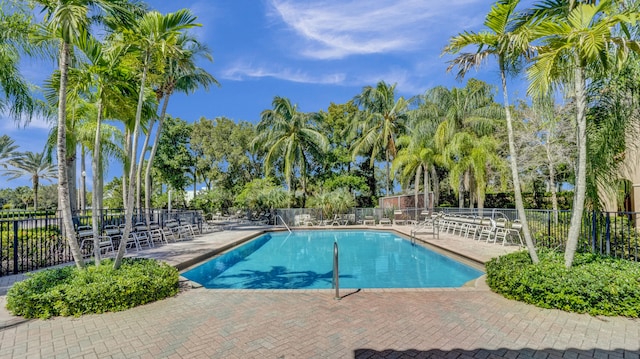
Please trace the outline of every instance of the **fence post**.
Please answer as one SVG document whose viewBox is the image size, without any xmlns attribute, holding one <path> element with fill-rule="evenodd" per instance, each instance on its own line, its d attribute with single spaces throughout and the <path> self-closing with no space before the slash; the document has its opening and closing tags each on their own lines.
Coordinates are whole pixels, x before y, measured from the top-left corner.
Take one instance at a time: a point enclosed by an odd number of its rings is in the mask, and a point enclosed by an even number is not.
<svg viewBox="0 0 640 359">
<path fill-rule="evenodd" d="M 13 224 L 13 230 L 14 234 L 13 243 L 13 274 L 18 274 L 18 221 L 14 219 Z"/>
<path fill-rule="evenodd" d="M 548 210 L 547 213 L 547 237 L 548 241 L 551 241 L 551 211 L 553 210 Z"/>
<path fill-rule="evenodd" d="M 610 217 L 610 213 L 606 211 L 605 226 L 605 237 L 606 253 L 609 257 L 610 253 L 610 244 L 611 232 Z"/>
<path fill-rule="evenodd" d="M 592 229 L 591 233 L 592 237 L 592 249 L 594 253 L 596 250 L 596 241 L 597 227 L 596 210 L 592 211 Z"/>
</svg>

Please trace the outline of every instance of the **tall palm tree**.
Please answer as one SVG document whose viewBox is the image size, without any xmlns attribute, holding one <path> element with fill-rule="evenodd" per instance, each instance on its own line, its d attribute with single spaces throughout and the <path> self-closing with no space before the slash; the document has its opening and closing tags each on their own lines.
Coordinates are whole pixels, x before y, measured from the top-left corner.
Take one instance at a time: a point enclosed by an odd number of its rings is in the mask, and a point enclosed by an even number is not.
<svg viewBox="0 0 640 359">
<path fill-rule="evenodd" d="M 175 45 L 180 33 L 184 30 L 200 25 L 195 22 L 196 18 L 189 10 L 184 9 L 164 15 L 155 11 L 148 12 L 138 20 L 134 31 L 126 36 L 125 43 L 129 44 L 133 53 L 137 55 L 140 65 L 140 73 L 138 101 L 136 109 L 134 126 L 128 141 L 126 152 L 126 157 L 129 162 L 127 168 L 128 182 L 127 200 L 125 206 L 126 221 L 123 235 L 126 239 L 132 229 L 132 220 L 136 174 L 136 164 L 138 141 L 145 99 L 145 91 L 148 85 L 147 79 L 152 63 L 182 50 Z M 123 241 L 118 250 L 114 263 L 114 268 L 119 268 L 125 252 L 125 241 Z"/>
<path fill-rule="evenodd" d="M 390 195 L 390 162 L 397 156 L 396 140 L 398 136 L 406 132 L 406 123 L 408 119 L 408 115 L 413 99 L 395 98 L 395 91 L 396 85 L 389 85 L 382 80 L 374 87 L 368 86 L 364 87 L 361 93 L 354 98 L 354 103 L 361 109 L 354 118 L 352 133 L 358 136 L 353 144 L 351 149 L 353 158 L 362 154 L 370 155 L 370 163 L 372 167 L 378 157 L 383 153 L 386 166 L 386 195 Z"/>
<path fill-rule="evenodd" d="M 297 168 L 300 174 L 302 187 L 305 198 L 307 191 L 306 181 L 307 167 L 312 156 L 319 156 L 328 149 L 328 139 L 311 124 L 309 114 L 297 111 L 297 106 L 292 104 L 290 99 L 276 96 L 272 103 L 273 109 L 264 110 L 261 114 L 261 120 L 257 126 L 258 134 L 253 143 L 254 147 L 262 147 L 266 152 L 264 160 L 266 176 L 270 174 L 277 160 L 282 159 L 284 163 L 283 173 L 285 177 L 289 193 L 293 196 L 293 178 Z"/>
<path fill-rule="evenodd" d="M 468 136 L 482 137 L 494 133 L 498 120 L 503 117 L 502 109 L 493 102 L 492 87 L 483 82 L 475 79 L 470 79 L 464 88 L 455 88 L 449 89 L 442 87 L 433 88 L 425 93 L 425 100 L 431 104 L 429 108 L 432 116 L 440 118 L 434 137 L 434 141 L 437 151 L 443 154 L 443 161 L 446 167 L 453 170 L 449 175 L 451 188 L 458 196 L 460 209 L 464 206 L 464 193 L 465 189 L 471 190 L 469 181 L 473 168 L 466 157 L 470 155 L 473 147 L 466 144 L 474 142 L 465 141 L 460 133 L 464 132 Z"/>
<path fill-rule="evenodd" d="M 520 0 L 499 0 L 491 9 L 485 20 L 484 25 L 489 29 L 478 33 L 472 32 L 465 32 L 451 38 L 449 43 L 443 50 L 448 53 L 456 54 L 468 46 L 475 46 L 477 51 L 470 53 L 463 53 L 453 60 L 448 70 L 458 65 L 459 70 L 458 77 L 461 78 L 465 76 L 469 69 L 479 66 L 488 56 L 496 56 L 500 73 L 507 128 L 510 166 L 514 189 L 514 194 L 518 216 L 522 223 L 525 240 L 531 259 L 535 263 L 539 262 L 528 224 L 524 207 L 518 169 L 518 164 L 511 113 L 507 88 L 506 74 L 515 69 L 515 65 L 522 56 L 529 53 L 529 46 L 525 36 L 510 30 L 514 25 L 517 6 Z"/>
<path fill-rule="evenodd" d="M 531 21 L 527 24 L 528 30 L 540 43 L 537 56 L 533 60 L 533 65 L 527 70 L 530 82 L 529 93 L 535 95 L 542 95 L 563 84 L 572 91 L 571 95 L 575 101 L 578 152 L 574 200 L 570 226 L 565 251 L 565 266 L 568 268 L 572 266 L 579 238 L 586 197 L 587 141 L 587 98 L 586 93 L 589 69 L 607 69 L 612 63 L 625 61 L 630 51 L 640 52 L 640 43 L 629 37 L 630 32 L 628 28 L 635 26 L 640 14 L 635 6 L 627 7 L 622 2 L 609 0 L 593 1 L 570 1 L 550 0 L 542 3 L 531 11 Z"/>
<path fill-rule="evenodd" d="M 110 125 L 104 126 L 102 122 L 105 114 L 116 115 L 131 112 L 132 104 L 130 100 L 135 92 L 132 73 L 126 69 L 122 62 L 126 53 L 124 46 L 118 46 L 108 38 L 101 42 L 90 36 L 83 36 L 76 46 L 85 54 L 87 61 L 77 70 L 84 86 L 83 90 L 91 102 L 95 104 L 95 118 L 85 124 L 86 131 L 81 131 L 78 135 L 82 145 L 92 150 L 91 162 L 92 176 L 92 227 L 94 231 L 94 238 L 98 240 L 100 226 L 99 219 L 101 214 L 103 191 L 103 175 L 107 161 L 103 161 L 103 155 L 112 155 L 120 152 L 118 146 L 113 143 L 123 143 L 115 127 Z M 100 262 L 99 246 L 96 245 L 95 262 L 97 266 Z"/>
<path fill-rule="evenodd" d="M 70 64 L 72 46 L 82 36 L 88 33 L 90 28 L 91 10 L 95 10 L 112 15 L 117 19 L 127 19 L 129 14 L 122 5 L 126 1 L 114 0 L 34 0 L 35 4 L 40 6 L 45 14 L 43 28 L 46 32 L 45 37 L 56 39 L 59 43 L 58 66 L 60 81 L 58 100 L 57 127 L 58 190 L 58 196 L 63 219 L 63 223 L 76 266 L 80 269 L 84 268 L 84 263 L 73 225 L 69 188 L 69 181 L 66 169 L 67 148 L 66 133 L 68 72 Z"/>
<path fill-rule="evenodd" d="M 413 176 L 414 182 L 414 203 L 417 208 L 419 201 L 419 190 L 421 183 L 421 176 L 424 176 L 423 186 L 424 196 L 424 208 L 430 208 L 428 201 L 429 184 L 430 184 L 429 178 L 431 167 L 434 165 L 436 156 L 432 141 L 432 137 L 428 138 L 419 131 L 422 127 L 412 127 L 411 133 L 399 137 L 397 142 L 399 150 L 392 163 L 392 173 L 401 170 L 400 177 L 403 187 L 407 187 L 407 185 Z"/>
<path fill-rule="evenodd" d="M 193 92 L 201 86 L 207 91 L 211 85 L 220 85 L 218 81 L 209 73 L 195 64 L 196 58 L 201 57 L 212 62 L 212 57 L 208 48 L 193 37 L 187 34 L 182 33 L 177 39 L 176 46 L 182 50 L 173 55 L 165 57 L 165 66 L 163 74 L 161 76 L 161 80 L 156 89 L 156 94 L 159 100 L 163 100 L 154 142 L 148 158 L 145 173 L 145 208 L 151 208 L 151 171 L 155 155 L 157 151 L 159 140 L 162 130 L 170 97 L 175 91 L 182 92 L 189 94 Z"/>
<path fill-rule="evenodd" d="M 38 210 L 38 193 L 39 185 L 41 180 L 50 180 L 56 178 L 56 167 L 51 163 L 51 159 L 45 155 L 45 152 L 38 153 L 28 152 L 23 153 L 18 153 L 16 157 L 8 163 L 12 166 L 5 171 L 5 175 L 9 176 L 9 181 L 21 177 L 30 177 L 32 183 L 34 196 L 34 210 Z"/>
</svg>

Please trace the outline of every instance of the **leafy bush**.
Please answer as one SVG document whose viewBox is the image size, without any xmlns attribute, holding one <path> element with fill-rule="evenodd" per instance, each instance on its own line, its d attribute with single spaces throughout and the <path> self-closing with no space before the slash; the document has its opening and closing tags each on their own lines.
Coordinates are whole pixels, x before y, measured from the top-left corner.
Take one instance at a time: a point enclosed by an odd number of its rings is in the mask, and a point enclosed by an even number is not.
<svg viewBox="0 0 640 359">
<path fill-rule="evenodd" d="M 640 317 L 640 263 L 606 257 L 588 253 L 577 253 L 571 269 L 565 269 L 563 254 L 549 250 L 543 250 L 539 252 L 540 261 L 539 265 L 533 265 L 527 251 L 514 253 L 493 259 L 486 264 L 487 274 L 487 282 L 490 288 L 508 298 L 521 301 L 545 308 L 553 308 L 569 311 L 594 315 Z"/>
<path fill-rule="evenodd" d="M 72 266 L 32 273 L 28 279 L 14 284 L 7 294 L 7 309 L 14 314 L 28 318 L 48 318 L 52 316 L 79 316 L 85 314 L 124 310 L 140 305 L 172 296 L 178 292 L 178 270 L 168 265 L 151 259 L 135 258 L 125 258 L 119 270 L 113 270 L 111 259 L 103 260 L 100 266 L 88 265 L 84 271 Z"/>
</svg>

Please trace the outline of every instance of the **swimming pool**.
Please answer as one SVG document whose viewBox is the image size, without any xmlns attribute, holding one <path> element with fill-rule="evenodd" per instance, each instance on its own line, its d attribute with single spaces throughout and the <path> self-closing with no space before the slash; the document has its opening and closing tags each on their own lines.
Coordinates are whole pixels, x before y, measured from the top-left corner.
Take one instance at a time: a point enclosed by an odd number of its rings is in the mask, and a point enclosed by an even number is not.
<svg viewBox="0 0 640 359">
<path fill-rule="evenodd" d="M 269 289 L 328 289 L 332 288 L 333 264 L 333 243 L 337 241 L 339 248 L 339 279 L 341 288 L 417 288 L 458 287 L 482 275 L 481 271 L 423 247 L 392 233 L 375 231 L 319 230 L 279 232 L 265 234 L 231 251 L 210 260 L 182 274 L 186 278 L 208 288 Z"/>
</svg>

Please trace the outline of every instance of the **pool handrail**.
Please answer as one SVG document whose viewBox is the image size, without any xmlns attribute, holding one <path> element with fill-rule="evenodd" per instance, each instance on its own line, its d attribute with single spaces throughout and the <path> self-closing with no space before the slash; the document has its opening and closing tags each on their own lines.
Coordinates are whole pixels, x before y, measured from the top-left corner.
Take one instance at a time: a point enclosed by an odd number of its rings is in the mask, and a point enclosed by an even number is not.
<svg viewBox="0 0 640 359">
<path fill-rule="evenodd" d="M 289 232 L 290 233 L 292 232 L 288 225 L 286 223 L 281 215 L 276 215 L 275 218 L 276 218 L 275 221 L 276 226 L 277 224 L 277 219 L 280 218 L 280 219 L 284 225 L 285 227 Z"/>
</svg>

